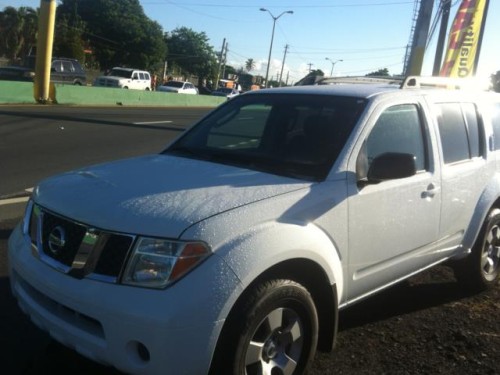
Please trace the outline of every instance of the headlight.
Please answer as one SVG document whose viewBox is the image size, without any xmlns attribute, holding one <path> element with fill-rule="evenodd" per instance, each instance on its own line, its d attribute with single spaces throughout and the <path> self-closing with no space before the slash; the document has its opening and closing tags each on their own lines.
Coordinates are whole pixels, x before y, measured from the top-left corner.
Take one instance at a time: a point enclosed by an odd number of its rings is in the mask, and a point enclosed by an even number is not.
<svg viewBox="0 0 500 375">
<path fill-rule="evenodd" d="M 24 216 L 22 222 L 22 230 L 24 235 L 29 236 L 30 232 L 30 225 L 32 213 L 32 210 L 34 205 L 32 200 L 30 199 L 27 203 L 25 210 Z"/>
<path fill-rule="evenodd" d="M 122 281 L 124 284 L 155 288 L 164 288 L 169 284 L 179 279 L 204 260 L 211 252 L 208 246 L 201 242 L 183 242 L 152 238 L 140 237 L 137 241 L 126 267 Z"/>
</svg>

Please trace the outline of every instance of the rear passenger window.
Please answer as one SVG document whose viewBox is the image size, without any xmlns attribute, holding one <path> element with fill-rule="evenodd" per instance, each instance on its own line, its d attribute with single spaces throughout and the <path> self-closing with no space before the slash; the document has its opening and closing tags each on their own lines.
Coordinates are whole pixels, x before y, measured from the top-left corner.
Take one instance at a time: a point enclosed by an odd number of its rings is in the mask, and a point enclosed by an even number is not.
<svg viewBox="0 0 500 375">
<path fill-rule="evenodd" d="M 441 111 L 438 121 L 444 160 L 446 164 L 467 160 L 481 155 L 481 135 L 477 113 L 475 105 L 471 103 L 442 103 L 437 105 Z"/>
<path fill-rule="evenodd" d="M 69 72 L 73 71 L 71 62 L 67 61 L 62 61 L 62 70 L 65 72 Z"/>
<path fill-rule="evenodd" d="M 495 104 L 492 109 L 492 123 L 494 138 L 494 149 L 496 150 L 500 150 L 500 104 Z"/>
</svg>

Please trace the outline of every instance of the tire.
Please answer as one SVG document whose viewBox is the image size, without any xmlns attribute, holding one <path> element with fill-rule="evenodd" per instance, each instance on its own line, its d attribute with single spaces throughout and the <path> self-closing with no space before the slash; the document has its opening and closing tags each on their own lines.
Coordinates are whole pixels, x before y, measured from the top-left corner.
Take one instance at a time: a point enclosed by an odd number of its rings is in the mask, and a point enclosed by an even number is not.
<svg viewBox="0 0 500 375">
<path fill-rule="evenodd" d="M 488 290 L 498 284 L 500 277 L 500 209 L 495 208 L 491 210 L 485 221 L 470 255 L 455 265 L 454 270 L 455 275 L 458 281 L 464 285 L 476 291 Z"/>
<path fill-rule="evenodd" d="M 211 374 L 256 375 L 269 375 L 273 374 L 292 375 L 297 375 L 305 373 L 315 355 L 318 336 L 318 319 L 315 305 L 310 294 L 302 285 L 290 280 L 271 280 L 263 283 L 254 288 L 247 296 L 243 296 L 243 303 L 231 313 L 227 325 L 224 329 L 214 359 Z"/>
</svg>

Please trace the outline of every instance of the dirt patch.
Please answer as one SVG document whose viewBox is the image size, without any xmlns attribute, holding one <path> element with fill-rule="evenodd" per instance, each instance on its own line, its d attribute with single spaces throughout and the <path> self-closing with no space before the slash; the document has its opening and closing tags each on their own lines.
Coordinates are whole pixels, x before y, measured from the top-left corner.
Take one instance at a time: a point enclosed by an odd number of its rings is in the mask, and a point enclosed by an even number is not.
<svg viewBox="0 0 500 375">
<path fill-rule="evenodd" d="M 415 277 L 377 296 L 343 311 L 340 316 L 340 324 L 337 345 L 333 353 L 317 355 L 309 374 L 317 375 L 332 374 L 500 374 L 500 287 L 480 294 L 472 294 L 462 289 L 455 280 L 449 267 L 440 266 Z"/>
</svg>

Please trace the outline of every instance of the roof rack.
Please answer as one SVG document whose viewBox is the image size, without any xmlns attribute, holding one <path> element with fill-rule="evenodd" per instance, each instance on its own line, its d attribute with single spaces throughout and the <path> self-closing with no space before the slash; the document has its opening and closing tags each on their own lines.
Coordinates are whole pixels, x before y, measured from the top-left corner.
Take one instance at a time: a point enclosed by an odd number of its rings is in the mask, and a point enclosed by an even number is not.
<svg viewBox="0 0 500 375">
<path fill-rule="evenodd" d="M 407 76 L 400 85 L 400 89 L 408 89 L 431 88 L 441 88 L 453 90 L 467 89 L 486 90 L 486 87 L 482 88 L 480 83 L 476 79 L 470 78 L 452 78 L 448 77 L 428 76 L 427 77 L 421 76 Z"/>
<path fill-rule="evenodd" d="M 396 84 L 394 83 L 400 84 L 402 80 L 401 78 L 390 77 L 358 76 L 347 76 L 345 77 L 327 77 L 322 79 L 315 83 L 317 85 L 324 85 L 347 84 L 371 84 L 375 83 L 390 84 Z"/>
</svg>

